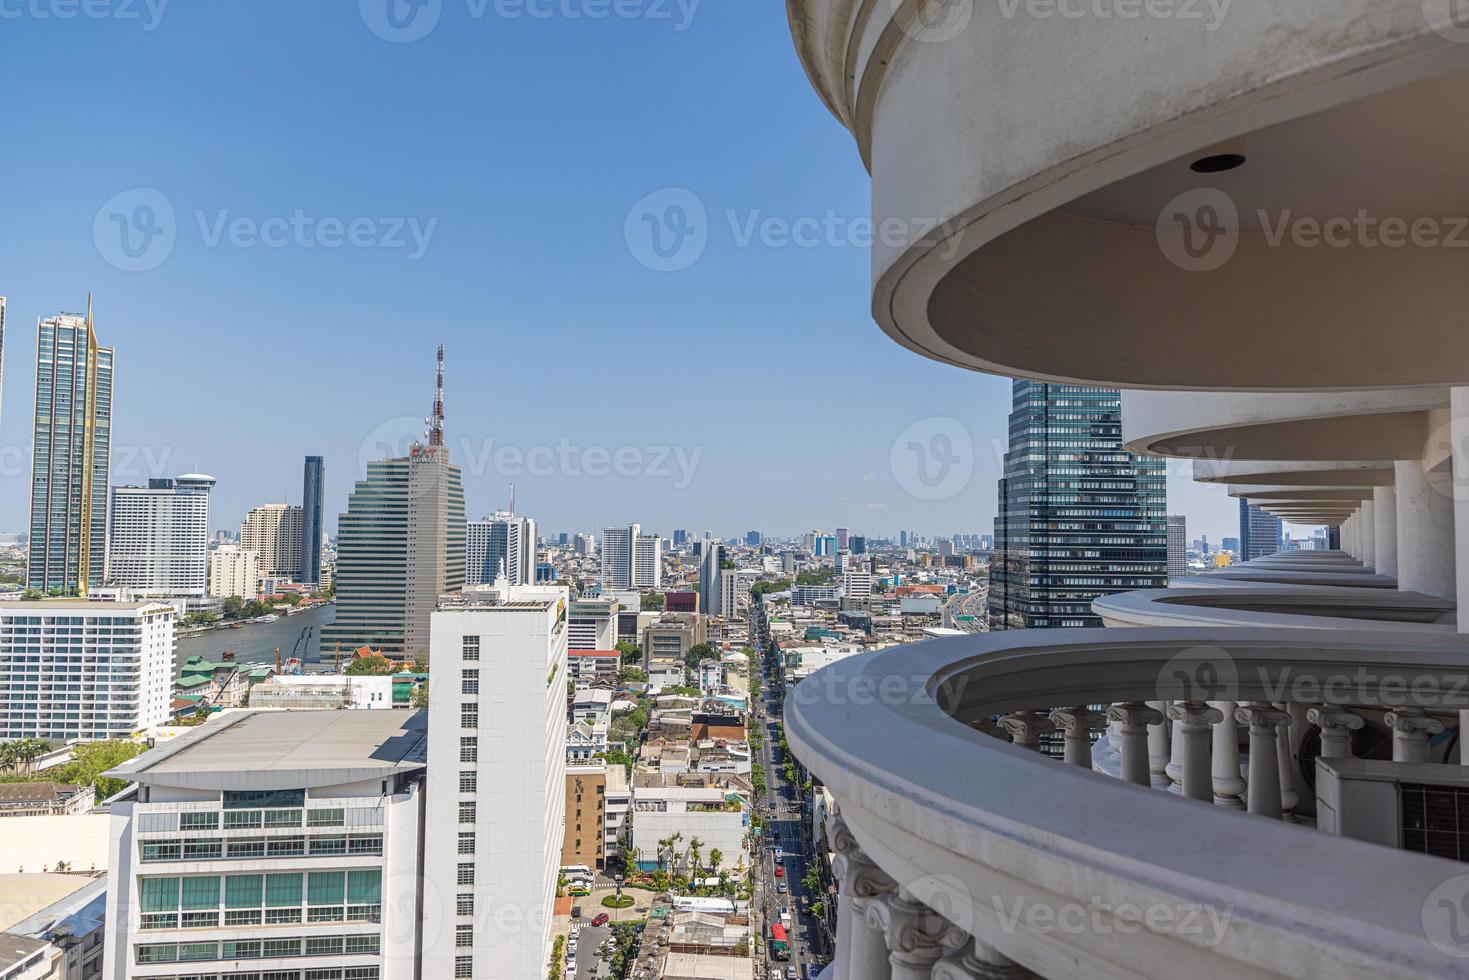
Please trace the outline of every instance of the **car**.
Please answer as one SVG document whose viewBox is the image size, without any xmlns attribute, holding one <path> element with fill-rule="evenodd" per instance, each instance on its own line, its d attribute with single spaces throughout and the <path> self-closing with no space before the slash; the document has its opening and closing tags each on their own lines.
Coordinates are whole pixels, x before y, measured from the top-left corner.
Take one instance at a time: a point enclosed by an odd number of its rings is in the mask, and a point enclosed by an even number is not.
<svg viewBox="0 0 1469 980">
<path fill-rule="evenodd" d="M 777 889 L 779 893 L 786 893 L 788 890 L 787 884 L 783 878 L 777 881 Z"/>
<path fill-rule="evenodd" d="M 785 977 L 789 980 L 798 980 L 799 974 L 796 966 L 792 965 L 787 967 L 786 970 Z"/>
<path fill-rule="evenodd" d="M 775 876 L 778 878 L 784 878 L 784 868 L 778 865 L 775 869 Z"/>
<path fill-rule="evenodd" d="M 582 910 L 580 906 L 573 906 L 570 914 L 572 919 L 580 919 L 582 916 Z"/>
<path fill-rule="evenodd" d="M 592 919 L 591 926 L 598 927 L 605 925 L 610 919 L 610 915 L 606 913 L 601 913 Z"/>
</svg>

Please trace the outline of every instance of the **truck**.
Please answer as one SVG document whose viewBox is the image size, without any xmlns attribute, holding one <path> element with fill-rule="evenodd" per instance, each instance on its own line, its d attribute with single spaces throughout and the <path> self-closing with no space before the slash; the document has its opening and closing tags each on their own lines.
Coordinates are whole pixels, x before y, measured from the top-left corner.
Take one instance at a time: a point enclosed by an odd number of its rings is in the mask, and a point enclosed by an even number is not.
<svg viewBox="0 0 1469 980">
<path fill-rule="evenodd" d="M 774 959 L 783 961 L 789 959 L 790 953 L 790 948 L 787 931 L 780 923 L 773 923 L 770 928 L 770 952 Z"/>
</svg>

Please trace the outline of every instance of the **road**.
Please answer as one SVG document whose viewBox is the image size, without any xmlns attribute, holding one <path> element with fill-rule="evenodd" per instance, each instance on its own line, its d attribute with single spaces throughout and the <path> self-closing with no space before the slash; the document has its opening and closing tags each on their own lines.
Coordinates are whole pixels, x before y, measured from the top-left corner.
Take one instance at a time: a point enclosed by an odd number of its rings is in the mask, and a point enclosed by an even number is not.
<svg viewBox="0 0 1469 980">
<path fill-rule="evenodd" d="M 601 944 L 611 936 L 611 930 L 609 926 L 595 927 L 583 924 L 578 934 L 578 947 L 576 969 L 574 974 L 575 980 L 594 980 L 601 961 L 597 951 Z"/>
</svg>

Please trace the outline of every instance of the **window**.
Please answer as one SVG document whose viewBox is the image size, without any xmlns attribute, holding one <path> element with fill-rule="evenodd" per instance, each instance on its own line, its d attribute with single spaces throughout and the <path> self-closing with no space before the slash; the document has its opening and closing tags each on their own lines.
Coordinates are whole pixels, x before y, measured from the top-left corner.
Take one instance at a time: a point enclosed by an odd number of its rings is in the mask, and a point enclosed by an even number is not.
<svg viewBox="0 0 1469 980">
<path fill-rule="evenodd" d="M 183 860 L 198 860 L 217 859 L 221 857 L 223 852 L 222 842 L 218 839 L 196 839 L 183 841 Z"/>
<path fill-rule="evenodd" d="M 473 978 L 473 959 L 472 955 L 464 956 L 456 956 L 455 963 L 455 978 Z"/>
<path fill-rule="evenodd" d="M 260 829 L 263 824 L 263 812 L 258 810 L 251 811 L 229 811 L 224 814 L 224 829 Z"/>
<path fill-rule="evenodd" d="M 342 906 L 345 902 L 345 872 L 340 871 L 332 872 L 311 872 L 308 877 L 308 904 L 312 906 Z"/>
<path fill-rule="evenodd" d="M 169 861 L 180 860 L 182 853 L 182 845 L 177 842 L 143 842 L 141 850 L 141 861 Z"/>
<path fill-rule="evenodd" d="M 181 907 L 184 911 L 215 910 L 220 906 L 220 880 L 218 876 L 194 876 L 182 878 Z"/>
<path fill-rule="evenodd" d="M 299 856 L 305 854 L 305 839 L 301 837 L 283 837 L 270 839 L 268 843 L 268 852 L 270 856 Z"/>
<path fill-rule="evenodd" d="M 474 924 L 462 924 L 456 926 L 456 947 L 461 948 L 473 948 L 474 942 Z"/>
<path fill-rule="evenodd" d="M 477 773 L 474 771 L 461 771 L 459 778 L 459 789 L 461 793 L 475 793 L 477 790 Z"/>
<path fill-rule="evenodd" d="M 476 820 L 476 804 L 473 802 L 459 802 L 459 822 L 473 824 Z"/>
<path fill-rule="evenodd" d="M 224 791 L 223 802 L 224 809 L 303 808 L 305 803 L 305 789 L 287 790 Z"/>
<path fill-rule="evenodd" d="M 222 955 L 224 959 L 243 959 L 260 958 L 262 949 L 261 940 L 249 940 L 247 941 L 227 941 L 223 943 Z"/>
<path fill-rule="evenodd" d="M 257 909 L 262 907 L 264 876 L 259 874 L 231 875 L 225 878 L 225 909 Z"/>
<path fill-rule="evenodd" d="M 478 695 L 479 691 L 479 673 L 478 669 L 464 669 L 462 672 L 462 695 Z"/>
<path fill-rule="evenodd" d="M 185 811 L 180 814 L 180 830 L 218 830 L 220 816 L 218 812 L 210 811 L 205 812 Z"/>
<path fill-rule="evenodd" d="M 357 954 L 366 953 L 375 954 L 380 951 L 380 937 L 376 935 L 356 935 L 346 937 L 345 952 L 349 954 Z"/>
<path fill-rule="evenodd" d="M 475 834 L 472 832 L 461 832 L 458 836 L 458 853 L 462 855 L 471 855 L 475 853 Z"/>
<path fill-rule="evenodd" d="M 263 957 L 270 958 L 294 956 L 300 955 L 301 945 L 301 938 L 288 938 L 286 939 L 267 939 L 262 942 Z"/>
<path fill-rule="evenodd" d="M 344 941 L 342 936 L 328 936 L 326 937 L 308 937 L 305 941 L 305 955 L 309 956 L 332 955 L 340 955 L 343 951 Z"/>
<path fill-rule="evenodd" d="M 480 636 L 464 636 L 462 642 L 462 653 L 464 661 L 478 661 L 480 658 Z"/>
<path fill-rule="evenodd" d="M 461 737 L 460 742 L 460 759 L 461 763 L 477 763 L 477 737 Z"/>
<path fill-rule="evenodd" d="M 347 890 L 346 899 L 349 904 L 358 905 L 373 905 L 381 903 L 381 869 L 355 869 L 347 872 Z"/>
<path fill-rule="evenodd" d="M 377 855 L 382 855 L 382 834 L 374 835 L 353 835 L 348 842 L 348 853 L 356 855 L 362 854 Z"/>
<path fill-rule="evenodd" d="M 477 729 L 478 725 L 478 704 L 473 702 L 466 702 L 461 704 L 461 727 L 468 729 Z"/>
<path fill-rule="evenodd" d="M 474 897 L 472 893 L 465 893 L 457 896 L 456 905 L 456 911 L 459 916 L 470 916 L 474 915 Z"/>
<path fill-rule="evenodd" d="M 287 874 L 267 874 L 265 882 L 265 907 L 270 908 L 280 908 L 299 907 L 302 903 L 302 891 L 303 877 L 301 873 Z"/>
<path fill-rule="evenodd" d="M 141 912 L 152 913 L 177 911 L 179 906 L 180 879 L 176 877 L 164 877 L 162 878 L 145 878 L 140 881 L 140 892 Z"/>
<path fill-rule="evenodd" d="M 345 825 L 345 810 L 340 808 L 316 809 L 308 811 L 308 827 L 341 827 Z"/>
<path fill-rule="evenodd" d="M 266 848 L 266 840 L 262 838 L 246 838 L 237 840 L 230 840 L 226 846 L 228 858 L 256 858 L 265 856 Z"/>
<path fill-rule="evenodd" d="M 475 884 L 475 867 L 473 863 L 459 863 L 457 869 L 457 884 L 471 886 Z"/>
<path fill-rule="evenodd" d="M 264 825 L 269 828 L 286 827 L 301 827 L 302 811 L 298 809 L 283 809 L 281 810 L 268 810 L 264 812 Z"/>
</svg>

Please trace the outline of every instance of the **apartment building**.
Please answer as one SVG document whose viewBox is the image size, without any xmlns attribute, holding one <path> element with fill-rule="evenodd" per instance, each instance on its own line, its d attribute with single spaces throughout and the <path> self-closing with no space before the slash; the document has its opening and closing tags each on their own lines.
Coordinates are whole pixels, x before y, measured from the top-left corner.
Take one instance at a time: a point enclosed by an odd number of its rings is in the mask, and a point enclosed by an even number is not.
<svg viewBox="0 0 1469 980">
<path fill-rule="evenodd" d="M 207 593 L 210 598 L 239 597 L 243 599 L 253 599 L 259 594 L 261 579 L 259 553 L 231 544 L 222 544 L 209 552 L 207 561 L 208 573 Z"/>
<path fill-rule="evenodd" d="M 239 546 L 242 550 L 255 552 L 258 556 L 259 574 L 264 577 L 279 577 L 295 582 L 300 573 L 302 559 L 303 507 L 280 503 L 273 503 L 250 509 L 241 525 Z"/>
<path fill-rule="evenodd" d="M 562 867 L 581 865 L 599 870 L 605 868 L 606 848 L 606 765 L 602 760 L 582 765 L 568 765 L 565 778 L 565 822 L 560 861 Z"/>
<path fill-rule="evenodd" d="M 114 486 L 111 491 L 106 562 L 106 584 L 122 587 L 141 597 L 203 597 L 206 593 L 210 492 L 216 482 L 213 477 L 201 474 L 187 474 L 179 477 L 150 479 L 146 487 Z"/>
<path fill-rule="evenodd" d="M 748 831 L 748 813 L 739 796 L 730 789 L 714 786 L 659 785 L 634 787 L 632 810 L 632 851 L 639 867 L 649 870 L 657 867 L 661 841 L 680 833 L 683 841 L 697 839 L 703 842 L 703 855 L 707 856 L 712 850 L 721 850 L 726 866 L 735 866 L 744 852 L 745 835 Z"/>
<path fill-rule="evenodd" d="M 125 737 L 168 720 L 174 649 L 175 610 L 169 604 L 140 602 L 97 602 L 73 599 L 0 603 L 0 739 L 41 738 L 54 741 L 101 740 Z"/>
<path fill-rule="evenodd" d="M 621 605 L 616 598 L 611 596 L 577 598 L 571 601 L 568 614 L 568 625 L 569 649 L 575 651 L 613 650 L 617 642 L 618 612 Z"/>
<path fill-rule="evenodd" d="M 194 980 L 247 977 L 293 980 L 408 980 L 419 976 L 420 937 L 438 928 L 437 907 L 420 890 L 427 732 L 423 712 L 331 711 L 242 711 L 220 716 L 108 773 L 134 784 L 112 802 L 103 980 Z"/>
</svg>

